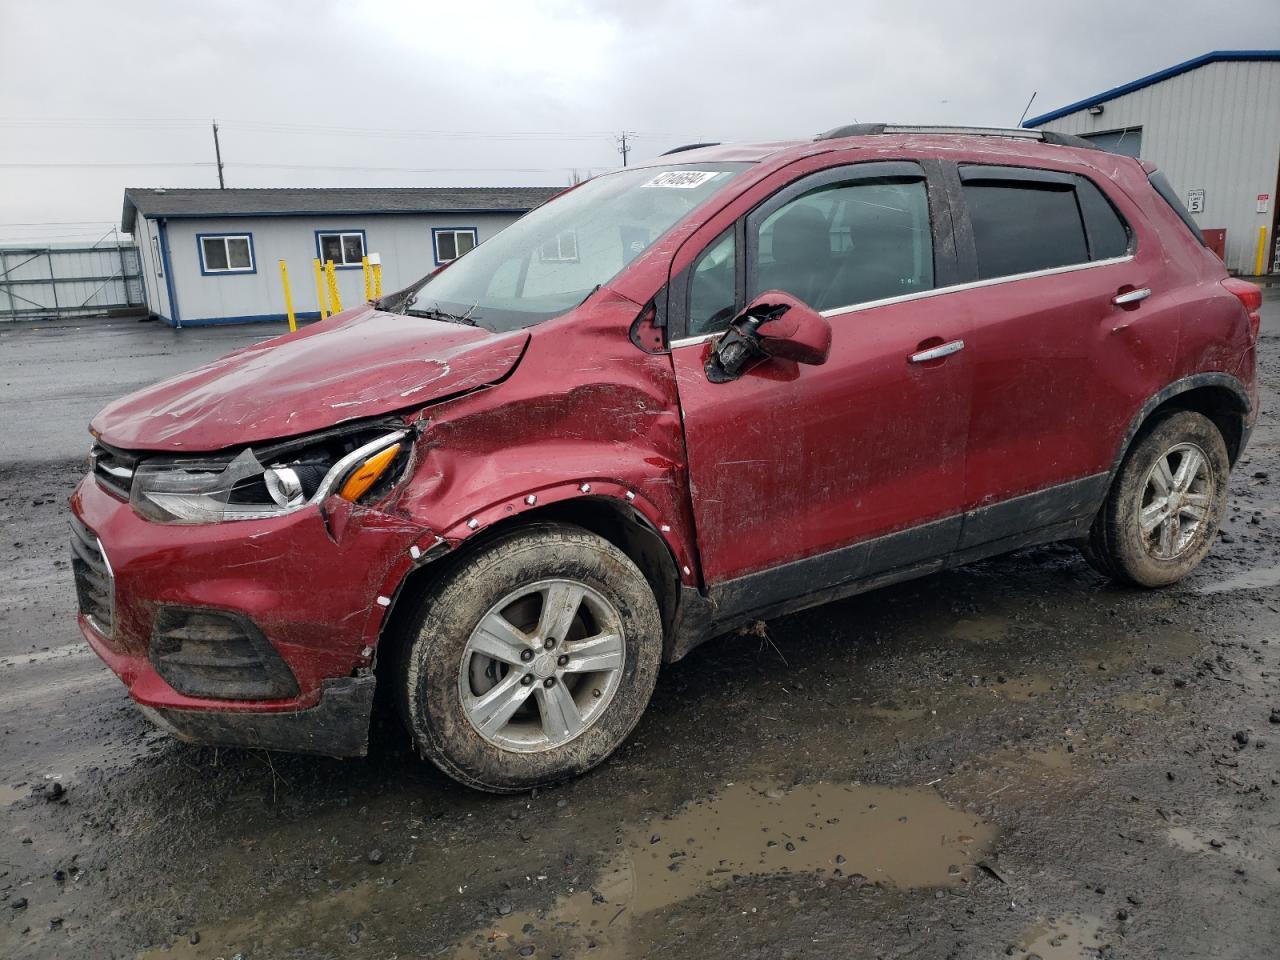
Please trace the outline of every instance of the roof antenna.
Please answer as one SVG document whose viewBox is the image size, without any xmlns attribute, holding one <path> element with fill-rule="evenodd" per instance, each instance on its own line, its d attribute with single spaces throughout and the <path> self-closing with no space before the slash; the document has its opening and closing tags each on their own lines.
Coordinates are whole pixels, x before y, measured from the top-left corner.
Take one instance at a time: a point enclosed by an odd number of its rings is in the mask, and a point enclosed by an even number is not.
<svg viewBox="0 0 1280 960">
<path fill-rule="evenodd" d="M 1025 107 L 1019 120 L 1017 126 L 1021 128 L 1032 103 L 1037 95 L 1036 91 L 1033 92 Z"/>
</svg>

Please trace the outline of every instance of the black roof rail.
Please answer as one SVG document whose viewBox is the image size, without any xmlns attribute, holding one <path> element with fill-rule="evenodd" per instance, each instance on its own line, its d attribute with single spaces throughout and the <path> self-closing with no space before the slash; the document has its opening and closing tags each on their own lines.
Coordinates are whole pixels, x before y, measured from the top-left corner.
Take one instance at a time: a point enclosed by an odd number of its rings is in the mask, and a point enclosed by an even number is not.
<svg viewBox="0 0 1280 960">
<path fill-rule="evenodd" d="M 858 136 L 870 136 L 897 133 L 943 134 L 1003 137 L 1037 141 L 1052 145 L 1098 150 L 1104 149 L 1085 138 L 1067 134 L 1023 128 L 1008 128 L 930 125 L 900 125 L 880 123 L 855 123 L 834 128 L 816 136 L 817 141 Z"/>
<path fill-rule="evenodd" d="M 718 146 L 721 142 L 697 142 L 675 147 L 664 152 L 659 156 L 665 156 L 705 147 Z"/>
</svg>

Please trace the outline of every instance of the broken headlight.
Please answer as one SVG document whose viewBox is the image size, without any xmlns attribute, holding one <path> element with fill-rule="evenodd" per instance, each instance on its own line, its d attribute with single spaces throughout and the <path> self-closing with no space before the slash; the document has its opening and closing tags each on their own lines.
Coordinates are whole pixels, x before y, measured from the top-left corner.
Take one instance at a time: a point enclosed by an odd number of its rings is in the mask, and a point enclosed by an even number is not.
<svg viewBox="0 0 1280 960">
<path fill-rule="evenodd" d="M 408 460 L 410 430 L 380 428 L 371 430 L 339 432 L 288 443 L 246 449 L 230 458 L 144 460 L 135 471 L 130 500 L 136 512 L 150 520 L 167 523 L 208 523 L 232 520 L 261 519 L 285 515 L 318 503 L 335 494 L 353 502 L 392 483 Z"/>
</svg>

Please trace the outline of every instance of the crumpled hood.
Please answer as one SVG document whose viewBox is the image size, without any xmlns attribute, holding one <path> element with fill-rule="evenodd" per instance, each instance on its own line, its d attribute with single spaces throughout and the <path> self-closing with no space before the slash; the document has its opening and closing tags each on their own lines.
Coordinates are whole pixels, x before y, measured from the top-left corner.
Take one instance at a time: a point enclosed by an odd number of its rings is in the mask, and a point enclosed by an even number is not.
<svg viewBox="0 0 1280 960">
<path fill-rule="evenodd" d="M 243 348 L 222 358 L 129 395 L 108 405 L 93 420 L 89 429 L 109 445 L 130 450 L 207 451 L 309 433 L 343 422 L 409 408 L 497 381 L 514 369 L 530 337 L 525 331 L 497 335 L 475 327 L 386 313 L 363 305 L 298 332 Z"/>
</svg>

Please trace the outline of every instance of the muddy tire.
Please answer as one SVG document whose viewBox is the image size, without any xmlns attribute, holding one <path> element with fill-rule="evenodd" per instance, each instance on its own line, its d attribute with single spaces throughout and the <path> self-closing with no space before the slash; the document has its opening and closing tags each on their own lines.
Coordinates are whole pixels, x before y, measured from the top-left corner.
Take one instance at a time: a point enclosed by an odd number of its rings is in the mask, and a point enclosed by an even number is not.
<svg viewBox="0 0 1280 960">
<path fill-rule="evenodd" d="M 1198 565 L 1210 549 L 1225 511 L 1230 464 L 1225 442 L 1215 424 L 1198 413 L 1183 411 L 1170 414 L 1145 428 L 1128 451 L 1087 539 L 1079 545 L 1088 562 L 1098 571 L 1122 583 L 1145 587 L 1162 587 L 1183 579 Z"/>
<path fill-rule="evenodd" d="M 654 688 L 661 658 L 662 628 L 657 602 L 645 577 L 631 560 L 612 544 L 582 529 L 566 525 L 540 525 L 511 532 L 486 545 L 427 592 L 410 624 L 401 672 L 400 709 L 420 753 L 460 783 L 491 792 L 517 792 L 576 776 L 599 764 L 623 742 L 640 719 Z"/>
</svg>

